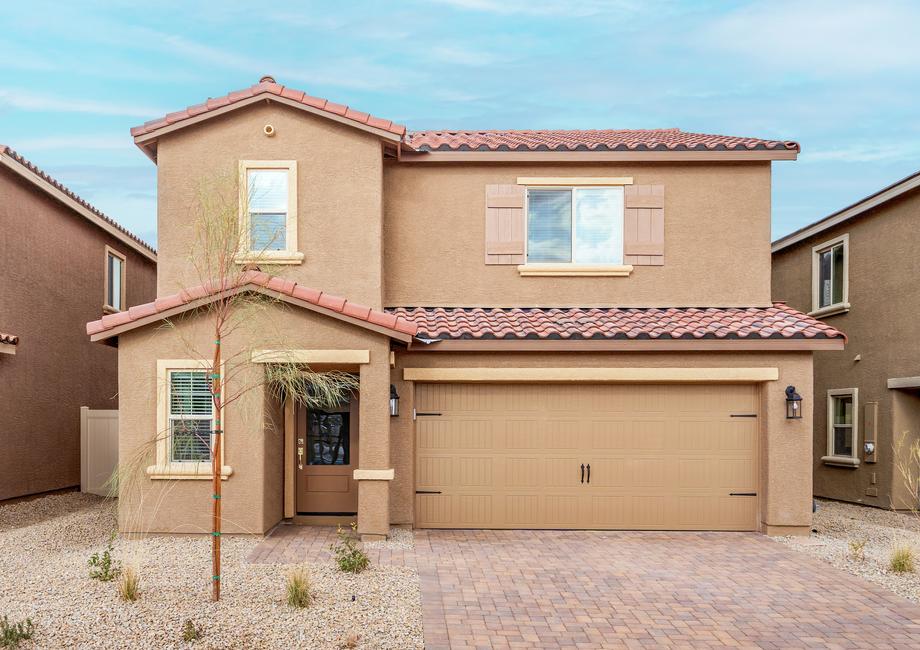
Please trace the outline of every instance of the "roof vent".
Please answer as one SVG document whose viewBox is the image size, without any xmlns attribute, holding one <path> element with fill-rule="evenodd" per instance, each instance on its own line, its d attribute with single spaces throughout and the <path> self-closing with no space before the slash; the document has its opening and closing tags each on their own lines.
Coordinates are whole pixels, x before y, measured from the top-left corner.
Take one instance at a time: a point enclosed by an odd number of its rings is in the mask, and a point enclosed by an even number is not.
<svg viewBox="0 0 920 650">
<path fill-rule="evenodd" d="M 261 83 L 276 83 L 275 79 L 271 76 L 270 75 L 266 75 L 262 77 L 261 77 L 259 81 Z"/>
</svg>

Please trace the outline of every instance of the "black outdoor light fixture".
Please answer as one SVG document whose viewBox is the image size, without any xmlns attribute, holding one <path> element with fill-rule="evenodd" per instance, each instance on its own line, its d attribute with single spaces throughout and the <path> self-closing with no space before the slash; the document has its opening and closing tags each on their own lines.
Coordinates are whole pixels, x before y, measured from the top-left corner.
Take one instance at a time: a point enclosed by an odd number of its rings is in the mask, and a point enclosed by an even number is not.
<svg viewBox="0 0 920 650">
<path fill-rule="evenodd" d="M 795 386 L 790 385 L 785 388 L 786 402 L 786 419 L 802 419 L 802 396 L 796 392 Z"/>
<path fill-rule="evenodd" d="M 389 402 L 390 406 L 390 416 L 394 416 L 394 417 L 399 415 L 399 396 L 396 389 L 395 385 L 391 384 L 390 387 L 390 398 Z"/>
</svg>

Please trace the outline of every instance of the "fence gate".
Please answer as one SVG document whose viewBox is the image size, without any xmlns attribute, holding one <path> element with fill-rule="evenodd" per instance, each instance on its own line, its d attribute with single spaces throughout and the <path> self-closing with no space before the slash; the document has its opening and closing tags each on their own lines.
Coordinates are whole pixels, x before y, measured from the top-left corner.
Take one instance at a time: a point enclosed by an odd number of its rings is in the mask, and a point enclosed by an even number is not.
<svg viewBox="0 0 920 650">
<path fill-rule="evenodd" d="M 102 496 L 115 496 L 112 478 L 118 464 L 118 410 L 92 410 L 84 406 L 81 410 L 81 492 L 93 493 Z"/>
</svg>

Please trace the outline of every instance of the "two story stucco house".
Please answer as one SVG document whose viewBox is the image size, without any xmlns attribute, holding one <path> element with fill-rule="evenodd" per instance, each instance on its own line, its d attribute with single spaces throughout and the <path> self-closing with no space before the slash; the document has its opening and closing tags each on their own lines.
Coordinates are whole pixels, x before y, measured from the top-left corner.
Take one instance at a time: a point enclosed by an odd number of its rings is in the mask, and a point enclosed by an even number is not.
<svg viewBox="0 0 920 650">
<path fill-rule="evenodd" d="M 814 492 L 818 496 L 893 509 L 915 509 L 918 505 L 917 483 L 919 470 L 912 449 L 920 439 L 920 355 L 916 343 L 920 322 L 916 279 L 920 273 L 917 227 L 920 216 L 920 171 L 773 242 L 773 295 L 789 300 L 789 304 L 845 331 L 850 339 L 846 350 L 822 351 L 815 354 L 814 387 Z"/>
<path fill-rule="evenodd" d="M 772 162 L 795 159 L 800 147 L 790 142 L 657 130 L 407 132 L 402 125 L 280 85 L 268 76 L 250 88 L 168 115 L 132 130 L 136 144 L 158 165 L 159 257 L 157 300 L 87 324 L 91 339 L 120 346 L 120 458 L 149 454 L 133 481 L 142 496 L 120 503 L 123 530 L 197 532 L 209 530 L 210 494 L 207 448 L 188 455 L 170 436 L 147 453 L 143 447 L 166 422 L 187 416 L 173 411 L 172 395 L 192 403 L 208 371 L 208 358 L 187 358 L 189 340 L 206 349 L 211 333 L 201 313 L 223 291 L 249 291 L 276 297 L 277 305 L 224 345 L 227 355 L 252 350 L 253 365 L 283 353 L 312 368 L 354 372 L 361 387 L 348 403 L 324 412 L 309 412 L 269 392 L 251 393 L 225 409 L 224 512 L 226 532 L 263 533 L 285 519 L 305 523 L 356 520 L 364 537 L 386 536 L 392 525 L 444 528 L 543 528 L 734 530 L 804 534 L 811 524 L 812 356 L 815 350 L 842 349 L 845 339 L 835 328 L 771 299 L 770 208 Z M 236 286 L 197 280 L 186 253 L 194 233 L 187 214 L 201 179 L 220 176 L 240 179 L 240 221 L 253 243 L 270 241 L 277 274 L 251 268 Z M 804 395 L 797 418 L 787 418 L 787 386 Z M 206 405 L 196 416 L 213 426 Z"/>
</svg>

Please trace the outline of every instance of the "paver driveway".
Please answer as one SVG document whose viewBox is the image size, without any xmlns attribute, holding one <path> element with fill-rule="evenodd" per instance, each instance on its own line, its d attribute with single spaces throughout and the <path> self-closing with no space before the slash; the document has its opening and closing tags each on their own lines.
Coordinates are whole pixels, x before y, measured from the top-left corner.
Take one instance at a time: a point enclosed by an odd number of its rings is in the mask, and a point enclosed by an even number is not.
<svg viewBox="0 0 920 650">
<path fill-rule="evenodd" d="M 920 606 L 757 534 L 552 531 L 416 531 L 415 552 L 373 552 L 374 561 L 417 565 L 420 572 L 426 648 L 623 647 L 920 648 Z M 326 543 L 327 536 L 290 526 L 281 532 L 299 539 L 264 551 L 257 560 L 270 561 L 285 548 L 299 556 Z"/>
</svg>

